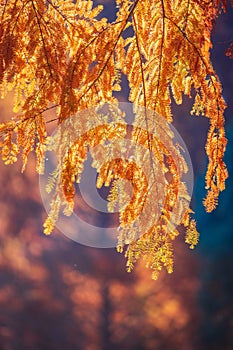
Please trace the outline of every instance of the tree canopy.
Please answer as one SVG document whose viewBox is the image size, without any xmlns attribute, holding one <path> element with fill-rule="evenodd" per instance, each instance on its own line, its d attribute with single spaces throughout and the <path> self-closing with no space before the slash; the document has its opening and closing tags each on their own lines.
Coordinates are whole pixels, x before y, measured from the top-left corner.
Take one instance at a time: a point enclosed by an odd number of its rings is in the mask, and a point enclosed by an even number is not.
<svg viewBox="0 0 233 350">
<path fill-rule="evenodd" d="M 112 137 L 118 138 L 129 135 L 125 117 L 118 108 L 116 93 L 122 89 L 122 75 L 127 78 L 129 89 L 128 100 L 134 104 L 137 117 L 130 135 L 132 140 L 144 145 L 157 159 L 166 184 L 159 194 L 165 196 L 159 219 L 153 222 L 153 213 L 138 240 L 134 222 L 144 205 L 149 190 L 143 175 L 137 167 L 137 161 L 142 155 L 136 155 L 135 162 L 112 161 L 113 155 L 108 158 L 103 166 L 94 161 L 98 174 L 97 186 L 108 185 L 113 182 L 109 198 L 110 206 L 124 197 L 120 179 L 128 179 L 133 183 L 134 191 L 132 199 L 125 210 L 120 210 L 120 224 L 118 250 L 123 251 L 126 244 L 127 265 L 129 272 L 138 258 L 143 257 L 147 266 L 153 269 L 153 278 L 157 278 L 158 273 L 164 265 L 170 273 L 173 268 L 172 242 L 179 233 L 176 227 L 181 222 L 186 228 L 186 241 L 192 249 L 197 244 L 198 234 L 189 204 L 190 199 L 182 176 L 186 171 L 186 165 L 178 148 L 171 145 L 166 148 L 160 137 L 155 137 L 154 126 L 158 121 L 158 115 L 163 117 L 164 125 L 172 123 L 173 117 L 171 105 L 172 100 L 181 105 L 183 94 L 194 100 L 191 114 L 205 116 L 209 121 L 209 130 L 206 143 L 206 151 L 209 161 L 206 173 L 206 196 L 203 202 L 208 213 L 216 208 L 219 193 L 225 189 L 225 181 L 228 175 L 223 158 L 227 142 L 224 129 L 224 112 L 226 104 L 222 96 L 222 86 L 210 60 L 211 36 L 215 19 L 223 11 L 228 10 L 226 1 L 215 0 L 211 1 L 193 0 L 172 1 L 166 0 L 116 0 L 116 18 L 113 23 L 101 16 L 102 6 L 95 6 L 93 1 L 85 0 L 76 1 L 66 0 L 6 0 L 0 4 L 0 81 L 2 99 L 10 91 L 14 92 L 14 116 L 0 125 L 2 158 L 5 164 L 12 164 L 22 155 L 24 171 L 30 151 L 35 151 L 37 156 L 37 172 L 43 172 L 46 151 L 54 146 L 60 159 L 59 171 L 53 174 L 53 184 L 56 190 L 49 215 L 44 225 L 46 235 L 52 232 L 61 209 L 69 216 L 74 207 L 75 183 L 80 181 L 84 163 L 89 149 L 106 142 Z M 78 140 L 73 140 L 73 146 L 67 148 L 66 123 L 74 115 L 94 108 L 89 118 L 79 118 L 75 127 L 81 130 Z M 47 111 L 55 110 L 55 120 L 60 128 L 56 145 L 52 144 L 47 132 L 47 126 L 52 120 Z M 110 116 L 102 114 L 104 123 L 99 123 L 99 112 L 106 103 L 117 106 L 110 111 Z M 152 177 L 154 166 L 149 159 L 147 166 Z M 226 53 L 232 59 L 233 49 L 232 43 Z M 128 230 L 133 238 L 128 242 Z M 90 124 L 96 128 L 90 130 Z M 138 125 L 146 126 L 143 130 Z M 177 217 L 182 219 L 177 223 Z"/>
</svg>

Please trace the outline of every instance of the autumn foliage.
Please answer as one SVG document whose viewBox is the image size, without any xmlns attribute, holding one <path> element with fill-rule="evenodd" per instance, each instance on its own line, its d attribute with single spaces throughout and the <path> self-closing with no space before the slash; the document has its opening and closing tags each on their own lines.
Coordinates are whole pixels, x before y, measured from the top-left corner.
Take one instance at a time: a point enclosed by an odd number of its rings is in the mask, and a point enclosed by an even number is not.
<svg viewBox="0 0 233 350">
<path fill-rule="evenodd" d="M 14 91 L 14 117 L 0 125 L 2 159 L 7 164 L 13 163 L 22 155 L 24 171 L 30 151 L 35 151 L 37 156 L 37 172 L 43 172 L 45 152 L 53 147 L 47 133 L 47 124 L 52 120 L 45 112 L 54 109 L 59 127 L 74 115 L 96 106 L 96 112 L 81 124 L 87 127 L 92 123 L 97 127 L 95 135 L 96 139 L 90 134 L 73 141 L 74 146 L 67 150 L 63 135 L 58 136 L 58 144 L 54 146 L 60 156 L 60 173 L 55 175 L 56 192 L 49 216 L 45 223 L 45 234 L 53 230 L 62 205 L 68 216 L 73 207 L 75 192 L 74 182 L 79 182 L 88 149 L 108 140 L 103 135 L 114 133 L 119 137 L 127 133 L 124 117 L 117 108 L 110 113 L 111 117 L 103 115 L 104 125 L 95 124 L 99 109 L 107 103 L 117 105 L 116 92 L 121 90 L 122 73 L 127 77 L 130 91 L 129 98 L 139 116 L 131 136 L 145 145 L 157 157 L 164 176 L 169 173 L 165 188 L 166 193 L 160 218 L 141 234 L 140 239 L 132 239 L 126 250 L 128 270 L 132 269 L 134 262 L 141 257 L 145 258 L 147 266 L 153 268 L 153 277 L 156 278 L 163 265 L 171 272 L 173 263 L 172 241 L 178 234 L 175 217 L 182 216 L 181 223 L 187 228 L 186 241 L 193 248 L 198 240 L 195 222 L 189 215 L 193 212 L 187 205 L 188 193 L 181 179 L 186 167 L 177 148 L 172 154 L 150 131 L 145 135 L 137 126 L 142 122 L 147 129 L 161 115 L 170 124 L 173 119 L 171 104 L 172 100 L 181 105 L 183 94 L 194 99 L 191 114 L 206 116 L 210 123 L 206 146 L 206 150 L 209 160 L 206 176 L 207 193 L 204 204 L 208 212 L 215 209 L 220 191 L 224 190 L 227 173 L 223 158 L 227 142 L 224 129 L 224 112 L 226 105 L 222 96 L 222 86 L 210 60 L 211 36 L 214 21 L 221 11 L 226 9 L 226 1 L 176 0 L 172 1 L 166 0 L 117 0 L 116 20 L 111 23 L 101 16 L 102 6 L 94 6 L 93 1 L 85 0 L 73 2 L 69 0 L 15 0 L 1 2 L 0 13 L 0 78 L 2 99 L 10 91 Z M 120 232 L 118 250 L 122 252 L 127 242 L 125 228 L 133 234 L 130 224 L 137 215 L 143 202 L 141 194 L 147 183 L 136 180 L 138 170 L 135 164 L 113 163 L 107 158 L 105 168 L 96 166 L 99 176 L 97 186 L 122 178 L 132 179 L 137 189 L 127 211 L 120 215 Z M 118 182 L 114 182 L 110 198 L 110 203 L 116 200 Z M 232 46 L 226 54 L 232 57 Z M 146 110 L 151 111 L 151 115 L 147 116 Z M 174 204 L 179 198 L 179 206 Z"/>
</svg>

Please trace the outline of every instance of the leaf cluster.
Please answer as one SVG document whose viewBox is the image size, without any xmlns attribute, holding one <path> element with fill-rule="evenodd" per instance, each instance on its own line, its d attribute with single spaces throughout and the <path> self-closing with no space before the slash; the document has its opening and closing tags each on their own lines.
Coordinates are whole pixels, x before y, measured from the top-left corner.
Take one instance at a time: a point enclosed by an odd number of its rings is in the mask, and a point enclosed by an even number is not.
<svg viewBox="0 0 233 350">
<path fill-rule="evenodd" d="M 191 211 L 184 202 L 188 192 L 180 179 L 185 170 L 179 171 L 176 164 L 183 164 L 178 151 L 170 153 L 157 138 L 150 139 L 137 129 L 140 123 L 145 123 L 145 129 L 149 127 L 150 119 L 146 113 L 140 113 L 140 107 L 153 112 L 153 118 L 160 114 L 168 123 L 172 122 L 173 117 L 171 107 L 172 98 L 178 104 L 182 103 L 183 94 L 194 98 L 192 114 L 206 116 L 210 124 L 206 145 L 206 150 L 209 160 L 206 176 L 207 195 L 204 202 L 207 211 L 211 211 L 216 207 L 218 195 L 225 187 L 225 181 L 228 175 L 223 159 L 227 141 L 224 129 L 224 112 L 226 105 L 222 96 L 222 88 L 218 77 L 214 70 L 210 59 L 211 35 L 213 24 L 221 9 L 226 10 L 226 1 L 178 0 L 133 0 L 116 0 L 117 13 L 115 22 L 109 23 L 107 19 L 100 16 L 102 6 L 94 7 L 92 0 L 81 0 L 74 2 L 70 0 L 4 0 L 0 6 L 0 84 L 2 98 L 6 96 L 7 92 L 13 90 L 15 95 L 14 110 L 17 115 L 11 120 L 0 125 L 2 159 L 7 164 L 14 163 L 22 152 L 24 170 L 30 152 L 35 149 L 37 156 L 37 170 L 43 173 L 43 163 L 46 149 L 50 148 L 46 125 L 49 121 L 44 113 L 49 110 L 55 110 L 57 122 L 59 126 L 76 113 L 107 103 L 117 103 L 114 92 L 121 90 L 121 74 L 127 77 L 130 90 L 129 101 L 135 104 L 139 117 L 131 137 L 146 146 L 157 158 L 163 173 L 170 172 L 171 180 L 167 181 L 163 213 L 160 219 L 144 232 L 140 232 L 140 239 L 130 244 L 127 253 L 129 271 L 138 258 L 143 255 L 148 266 L 153 269 L 155 279 L 163 264 L 167 267 L 168 273 L 172 271 L 172 247 L 171 242 L 178 233 L 176 229 L 172 230 L 169 226 L 171 222 L 175 224 L 177 220 L 171 220 L 171 214 L 181 189 L 181 206 L 175 209 L 175 216 L 179 215 L 183 217 L 182 222 L 187 228 L 186 240 L 193 248 L 197 241 L 197 234 L 194 221 L 190 217 Z M 82 125 L 96 125 L 95 133 L 83 134 L 65 154 L 64 145 L 69 137 L 60 134 L 58 154 L 63 156 L 60 164 L 61 173 L 57 169 L 50 183 L 50 187 L 55 186 L 57 193 L 51 205 L 51 212 L 45 224 L 45 233 L 51 232 L 58 217 L 61 205 L 66 202 L 66 211 L 67 215 L 72 211 L 75 192 L 74 182 L 80 180 L 87 149 L 96 146 L 95 142 L 105 141 L 107 137 L 118 136 L 126 133 L 124 121 L 119 111 L 115 111 L 116 116 L 108 126 L 94 123 L 98 113 L 89 116 L 89 120 L 84 120 Z M 118 250 L 122 251 L 130 230 L 132 238 L 139 237 L 132 223 L 134 218 L 139 217 L 145 198 L 140 197 L 148 185 L 136 165 L 120 162 L 112 164 L 109 159 L 104 168 L 94 163 L 99 173 L 98 187 L 118 179 L 132 179 L 134 187 L 133 198 L 122 214 Z M 116 203 L 116 192 L 122 203 L 125 203 L 120 184 L 116 182 L 109 197 L 112 208 Z M 229 48 L 228 55 L 232 53 Z M 174 159 L 179 159 L 178 163 Z"/>
</svg>

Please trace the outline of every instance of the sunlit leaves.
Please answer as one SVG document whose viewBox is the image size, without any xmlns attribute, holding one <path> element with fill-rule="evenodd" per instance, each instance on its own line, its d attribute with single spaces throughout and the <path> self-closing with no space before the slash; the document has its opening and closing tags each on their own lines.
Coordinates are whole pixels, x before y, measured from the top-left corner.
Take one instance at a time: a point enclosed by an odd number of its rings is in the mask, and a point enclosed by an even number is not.
<svg viewBox="0 0 233 350">
<path fill-rule="evenodd" d="M 8 91 L 14 90 L 14 113 L 18 114 L 12 120 L 0 125 L 2 159 L 7 164 L 14 163 L 21 151 L 24 171 L 30 151 L 35 150 L 37 157 L 37 171 L 42 173 L 45 150 L 49 145 L 46 127 L 47 117 L 44 112 L 53 109 L 56 115 L 55 119 L 61 124 L 77 112 L 117 101 L 114 92 L 121 90 L 121 73 L 125 74 L 128 80 L 130 91 L 128 99 L 136 105 L 144 107 L 161 115 L 169 122 L 173 120 L 171 101 L 181 104 L 184 95 L 195 98 L 191 114 L 204 116 L 209 119 L 210 125 L 206 146 L 206 150 L 209 160 L 206 176 L 207 195 L 204 202 L 207 212 L 216 208 L 218 195 L 225 187 L 225 181 L 228 175 L 223 159 L 227 141 L 224 130 L 224 112 L 226 105 L 222 97 L 222 87 L 210 61 L 211 35 L 214 20 L 217 16 L 220 8 L 226 11 L 226 1 L 212 1 L 190 0 L 175 1 L 163 0 L 144 1 L 132 0 L 116 1 L 117 11 L 115 23 L 109 23 L 107 19 L 100 16 L 103 6 L 94 7 L 92 0 L 81 0 L 74 2 L 70 0 L 19 0 L 2 2 L 0 6 L 0 72 L 1 94 L 4 99 Z M 159 140 L 148 140 L 148 134 L 139 133 L 135 127 L 137 141 L 145 145 L 156 155 L 163 173 L 169 172 L 172 180 L 167 185 L 163 212 L 159 224 L 146 231 L 141 240 L 136 241 L 126 252 L 129 271 L 140 255 L 145 257 L 146 262 L 154 271 L 154 278 L 163 264 L 170 273 L 172 269 L 172 249 L 171 242 L 178 233 L 170 227 L 172 221 L 171 208 L 179 215 L 184 214 L 183 224 L 187 227 L 186 241 L 193 247 L 197 242 L 197 235 L 194 223 L 189 217 L 190 212 L 186 205 L 187 193 L 181 182 L 180 173 L 176 166 L 179 155 L 177 151 L 170 155 Z M 92 147 L 107 135 L 110 138 L 123 128 L 122 119 L 116 114 L 117 125 L 100 125 L 88 134 L 82 134 L 66 156 L 64 164 L 60 164 L 62 173 L 57 172 L 51 180 L 51 189 L 54 185 L 56 193 L 51 209 L 51 213 L 45 224 L 45 233 L 50 233 L 54 226 L 61 206 L 66 202 L 65 213 L 70 213 L 73 209 L 75 192 L 74 183 L 80 180 L 87 153 L 87 147 Z M 106 168 L 98 168 L 98 162 L 94 164 L 99 172 L 98 185 L 125 178 L 130 174 L 136 190 L 134 199 L 130 205 L 127 217 L 121 216 L 122 225 L 140 211 L 139 188 L 146 187 L 146 181 L 136 179 L 139 170 L 134 164 L 112 163 L 106 160 Z M 120 182 L 116 182 L 110 196 L 110 207 L 116 205 L 116 191 L 124 203 L 120 188 Z M 58 154 L 62 154 L 69 135 L 60 135 Z M 126 233 L 122 227 L 119 237 L 119 251 L 126 242 Z M 178 193 L 177 188 L 183 188 L 179 206 L 174 206 Z M 97 116 L 93 113 L 90 117 L 90 125 Z M 232 44 L 226 53 L 232 57 Z M 141 115 L 142 121 L 147 123 L 147 115 Z M 135 228 L 131 227 L 133 237 Z M 108 170 L 113 166 L 114 172 Z"/>
</svg>

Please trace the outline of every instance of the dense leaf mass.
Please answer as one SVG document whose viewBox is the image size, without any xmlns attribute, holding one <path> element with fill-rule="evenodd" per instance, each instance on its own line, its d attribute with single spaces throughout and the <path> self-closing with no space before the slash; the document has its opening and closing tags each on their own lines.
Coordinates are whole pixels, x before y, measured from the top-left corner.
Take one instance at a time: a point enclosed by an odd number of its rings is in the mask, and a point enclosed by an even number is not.
<svg viewBox="0 0 233 350">
<path fill-rule="evenodd" d="M 121 74 L 126 75 L 130 87 L 129 101 L 152 112 L 156 115 L 161 115 L 170 123 L 172 122 L 171 99 L 181 105 L 183 95 L 195 98 L 191 113 L 208 117 L 210 125 L 206 145 L 206 150 L 209 160 L 206 176 L 206 185 L 207 193 L 204 204 L 208 213 L 216 207 L 219 192 L 225 189 L 225 181 L 228 175 L 223 159 L 227 141 L 224 129 L 224 112 L 226 105 L 223 99 L 220 81 L 213 68 L 210 60 L 211 36 L 214 21 L 221 10 L 226 11 L 226 1 L 178 0 L 134 0 L 116 0 L 117 9 L 116 20 L 111 23 L 99 15 L 103 6 L 95 7 L 91 0 L 79 0 L 74 3 L 70 0 L 4 0 L 0 6 L 0 81 L 2 98 L 6 97 L 7 92 L 13 90 L 15 95 L 14 108 L 15 115 L 10 121 L 0 124 L 2 160 L 7 164 L 14 163 L 21 152 L 24 170 L 30 151 L 35 150 L 37 157 L 37 170 L 42 173 L 45 152 L 50 146 L 46 126 L 49 121 L 46 111 L 54 109 L 58 126 L 78 112 L 108 103 L 118 104 L 114 93 L 121 90 Z M 155 139 L 149 140 L 139 133 L 136 127 L 132 134 L 136 133 L 159 160 L 163 174 L 170 173 L 171 179 L 167 183 L 165 200 L 161 218 L 140 236 L 140 239 L 130 243 L 126 251 L 129 271 L 140 256 L 144 257 L 147 265 L 153 269 L 153 278 L 164 265 L 168 272 L 172 271 L 172 247 L 171 242 L 178 233 L 175 228 L 171 231 L 169 225 L 177 223 L 170 217 L 180 188 L 181 190 L 181 206 L 176 208 L 175 213 L 182 213 L 182 222 L 187 228 L 186 242 L 193 248 L 198 239 L 194 220 L 190 218 L 191 209 L 185 204 L 186 190 L 181 180 L 181 174 L 186 170 L 179 171 L 173 158 L 180 157 L 178 150 L 171 156 L 159 141 Z M 72 208 L 75 193 L 74 181 L 79 181 L 88 146 L 95 141 L 92 135 L 86 135 L 85 140 L 79 139 L 67 153 L 61 166 L 61 174 L 54 174 L 57 191 L 49 216 L 45 223 L 45 233 L 50 233 L 53 229 L 63 200 L 61 192 L 65 194 L 67 216 Z M 99 186 L 112 180 L 127 178 L 126 173 L 135 173 L 132 177 L 136 190 L 133 199 L 127 208 L 128 214 L 120 214 L 121 227 L 118 250 L 122 251 L 127 241 L 124 228 L 140 211 L 140 189 L 145 188 L 146 183 L 138 180 L 138 169 L 134 163 L 130 165 L 118 162 L 118 167 L 107 162 L 106 168 L 99 168 Z M 114 132 L 121 134 L 124 127 L 124 116 L 120 116 L 110 122 L 121 123 L 117 127 L 109 122 L 109 130 L 102 130 L 100 125 L 95 135 L 98 141 L 103 140 L 103 134 Z M 120 182 L 116 181 L 109 197 L 111 209 L 117 196 L 121 197 Z M 147 115 L 139 112 L 142 122 L 148 124 Z M 58 153 L 64 155 L 61 137 Z M 232 57 L 232 44 L 226 53 Z M 115 169 L 109 173 L 110 165 Z M 90 119 L 96 117 L 94 112 Z"/>
</svg>

